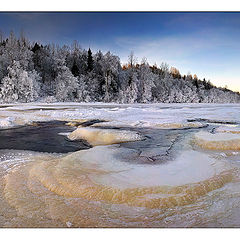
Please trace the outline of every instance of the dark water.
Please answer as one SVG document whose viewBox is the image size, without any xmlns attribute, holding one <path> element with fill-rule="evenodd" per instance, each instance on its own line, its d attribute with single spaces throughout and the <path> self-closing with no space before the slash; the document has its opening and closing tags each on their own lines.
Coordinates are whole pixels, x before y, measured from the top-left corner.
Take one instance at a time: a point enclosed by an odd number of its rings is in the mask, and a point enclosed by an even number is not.
<svg viewBox="0 0 240 240">
<path fill-rule="evenodd" d="M 50 121 L 48 122 L 38 122 L 33 125 L 29 125 L 11 129 L 0 130 L 0 149 L 30 150 L 31 151 L 54 153 L 67 153 L 90 148 L 91 146 L 85 140 L 71 141 L 65 136 L 58 134 L 75 131 L 76 127 L 68 126 L 65 121 Z M 121 143 L 120 146 L 127 148 L 133 149 L 138 151 L 139 155 L 136 159 L 131 159 L 136 163 L 141 163 L 157 164 L 166 162 L 174 158 L 174 155 L 176 148 L 183 137 L 193 131 L 198 131 L 198 129 L 162 129 L 140 128 L 132 128 L 122 127 L 120 128 L 108 126 L 109 127 L 97 127 L 99 128 L 125 130 L 130 130 L 138 132 L 146 138 L 142 141 Z M 78 124 L 86 127 L 103 121 L 96 119 L 81 123 Z"/>
<path fill-rule="evenodd" d="M 71 141 L 65 136 L 58 134 L 64 132 L 71 132 L 76 128 L 69 126 L 65 125 L 66 122 L 60 121 L 52 121 L 48 122 L 40 122 L 36 123 L 36 126 L 24 126 L 19 128 L 2 130 L 0 132 L 0 149 L 8 149 L 25 150 L 38 151 L 36 152 L 63 153 L 72 152 L 83 149 L 88 149 L 90 146 L 86 142 L 82 141 Z"/>
</svg>

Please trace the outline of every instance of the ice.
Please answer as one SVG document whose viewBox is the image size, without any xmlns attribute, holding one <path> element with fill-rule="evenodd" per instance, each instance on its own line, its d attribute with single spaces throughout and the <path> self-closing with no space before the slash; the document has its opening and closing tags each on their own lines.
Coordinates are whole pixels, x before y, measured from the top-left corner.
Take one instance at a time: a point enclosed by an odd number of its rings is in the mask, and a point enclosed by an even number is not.
<svg viewBox="0 0 240 240">
<path fill-rule="evenodd" d="M 66 223 L 67 227 L 72 227 L 72 223 L 69 221 L 67 222 Z"/>
<path fill-rule="evenodd" d="M 106 120 L 113 123 L 113 126 L 132 126 L 147 127 L 159 124 L 187 124 L 187 119 L 210 119 L 225 121 L 239 121 L 239 105 L 235 104 L 154 104 L 119 104 L 97 103 L 29 103 L 25 104 L 13 104 L 10 106 L 6 105 L 6 108 L 0 108 L 0 119 L 11 117 L 18 119 L 18 122 L 22 124 L 27 124 L 30 122 L 56 120 L 73 121 L 81 119 L 88 120 L 95 119 Z M 13 125 L 17 124 L 14 120 Z M 107 123 L 103 123 L 103 125 L 107 125 Z"/>
<path fill-rule="evenodd" d="M 137 141 L 142 140 L 145 138 L 138 133 L 133 131 L 120 130 L 106 129 L 101 129 L 86 127 L 80 127 L 68 135 L 68 139 L 73 140 L 83 139 L 87 141 L 89 143 L 94 146 L 99 145 L 106 145 L 119 143 L 133 141 Z"/>
<path fill-rule="evenodd" d="M 70 132 L 60 132 L 62 133 L 58 133 L 58 135 L 66 136 L 70 136 L 68 135 L 72 133 Z"/>
<path fill-rule="evenodd" d="M 192 151 L 185 151 L 173 161 L 169 161 L 168 163 L 159 165 L 134 165 L 119 161 L 123 156 L 116 153 L 112 152 L 105 148 L 99 149 L 95 148 L 87 151 L 82 160 L 86 163 L 86 161 L 96 164 L 103 171 L 108 171 L 112 170 L 115 172 L 104 176 L 97 175 L 94 179 L 95 181 L 105 185 L 110 185 L 113 187 L 127 188 L 131 186 L 140 187 L 147 187 L 163 185 L 168 186 L 174 186 L 183 185 L 191 183 L 196 183 L 212 177 L 216 174 L 218 174 L 222 171 L 228 169 L 227 165 L 224 163 L 208 157 L 207 155 Z M 98 152 L 106 152 L 104 159 L 95 157 L 95 153 L 98 154 Z M 125 153 L 130 159 L 132 154 L 125 152 Z M 123 149 L 121 154 L 125 154 Z"/>
<path fill-rule="evenodd" d="M 1 119 L 0 117 L 0 129 L 3 128 L 4 129 L 9 128 L 14 126 L 14 120 L 16 120 L 12 117 L 8 117 L 6 118 Z"/>
<path fill-rule="evenodd" d="M 149 121 L 138 121 L 130 123 L 127 124 L 127 123 L 119 121 L 105 121 L 107 122 L 102 122 L 94 124 L 93 126 L 96 127 L 109 127 L 107 126 L 114 127 L 130 127 L 128 126 L 137 127 L 145 127 L 163 129 L 177 129 L 196 128 L 200 128 L 208 125 L 198 122 L 193 123 L 185 122 L 174 122 L 158 123 L 155 121 L 154 123 Z"/>
<path fill-rule="evenodd" d="M 199 131 L 201 132 L 196 133 L 193 142 L 202 148 L 212 150 L 240 150 L 240 137 L 238 134 L 228 133 L 218 133 L 214 134 L 207 132 L 203 131 Z"/>
<path fill-rule="evenodd" d="M 30 176 L 35 177 L 49 190 L 59 195 L 67 197 L 82 198 L 90 200 L 99 201 L 99 200 L 117 204 L 125 203 L 130 206 L 138 206 L 150 208 L 163 208 L 171 206 L 179 206 L 188 204 L 210 191 L 221 187 L 226 183 L 233 180 L 234 174 L 234 170 L 230 165 L 225 162 L 210 158 L 204 154 L 197 153 L 194 151 L 187 151 L 181 154 L 177 159 L 166 164 L 152 166 L 131 164 L 120 160 L 126 156 L 129 158 L 134 157 L 136 152 L 126 149 L 121 149 L 116 146 L 99 146 L 88 150 L 80 151 L 54 161 L 40 162 L 34 165 L 30 171 Z"/>
<path fill-rule="evenodd" d="M 30 161 L 12 168 L 4 177 L 4 189 L 0 193 L 11 207 L 16 209 L 18 217 L 17 226 L 23 221 L 30 226 L 45 226 L 44 222 L 50 221 L 51 226 L 57 226 L 55 220 L 59 219 L 63 225 L 71 222 L 71 226 L 137 226 L 136 224 L 141 224 L 153 223 L 158 220 L 159 213 L 152 214 L 150 209 L 165 209 L 187 205 L 192 203 L 209 192 L 217 189 L 232 181 L 235 175 L 235 169 L 227 162 L 217 160 L 191 150 L 183 152 L 176 160 L 164 164 L 151 166 L 133 164 L 121 160 L 134 158 L 139 152 L 133 150 L 119 147 L 118 145 L 98 146 L 88 150 L 84 150 L 62 156 L 49 154 L 33 154 Z M 32 225 L 26 222 L 26 218 L 32 218 Z M 7 204 L 3 211 L 9 211 Z M 14 227 L 14 220 L 9 221 Z M 118 224 L 119 219 L 123 219 Z M 146 215 L 148 218 L 145 223 Z"/>
<path fill-rule="evenodd" d="M 95 123 L 91 126 L 98 127 L 123 127 L 136 126 L 136 124 L 135 123 L 131 124 L 131 125 L 124 122 L 118 121 L 106 121 L 102 122 Z"/>
<path fill-rule="evenodd" d="M 223 125 L 219 126 L 216 130 L 216 132 L 223 133 L 227 132 L 226 133 L 240 134 L 240 126 L 236 125 L 228 125 L 222 126 Z"/>
<path fill-rule="evenodd" d="M 200 128 L 206 126 L 206 124 L 199 123 L 195 122 L 196 123 L 163 123 L 152 125 L 152 127 L 154 127 L 164 129 L 177 129 L 194 128 Z"/>
<path fill-rule="evenodd" d="M 78 127 L 74 133 L 59 133 L 66 135 L 72 134 L 73 139 L 84 139 L 93 145 L 100 145 L 87 150 L 83 150 L 63 155 L 46 154 L 26 151 L 0 150 L 0 227 L 139 227 L 204 226 L 211 224 L 218 226 L 220 220 L 226 221 L 224 226 L 232 226 L 239 223 L 238 218 L 234 219 L 229 215 L 235 212 L 237 216 L 240 201 L 239 186 L 239 149 L 231 146 L 239 146 L 240 137 L 231 130 L 238 130 L 239 114 L 240 106 L 235 104 L 122 104 L 87 103 L 83 104 L 75 103 L 31 103 L 27 104 L 15 104 L 0 109 L 0 118 L 6 128 L 27 124 L 37 121 L 64 120 L 74 127 L 86 121 L 98 119 L 109 122 L 98 123 L 90 127 Z M 176 132 L 180 136 L 173 145 L 173 153 L 166 162 L 137 163 L 138 158 L 142 156 L 150 156 L 162 153 L 162 142 L 151 144 L 142 151 L 130 148 L 134 143 L 117 144 L 123 142 L 142 140 L 143 136 L 138 133 L 136 129 L 145 134 L 149 129 L 157 135 L 159 131 L 165 134 Z M 207 132 L 213 129 L 211 121 L 205 131 L 198 132 L 198 127 L 206 126 L 200 122 L 188 122 L 187 119 L 204 119 L 215 120 L 224 123 L 217 127 L 215 134 Z M 135 131 L 126 130 L 107 129 L 114 126 L 131 128 Z M 222 151 L 204 151 L 193 144 L 212 150 L 217 148 Z M 225 125 L 228 122 L 236 122 L 236 126 Z M 144 147 L 145 141 L 135 143 Z M 182 140 L 186 134 L 186 141 Z"/>
</svg>

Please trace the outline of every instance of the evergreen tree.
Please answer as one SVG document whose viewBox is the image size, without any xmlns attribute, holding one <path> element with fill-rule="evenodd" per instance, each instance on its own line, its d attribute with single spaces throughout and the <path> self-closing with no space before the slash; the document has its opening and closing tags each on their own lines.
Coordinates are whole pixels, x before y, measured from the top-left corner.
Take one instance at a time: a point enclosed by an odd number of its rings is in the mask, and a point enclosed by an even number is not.
<svg viewBox="0 0 240 240">
<path fill-rule="evenodd" d="M 89 48 L 88 52 L 87 63 L 87 69 L 90 73 L 93 69 L 93 61 L 92 52 L 90 48 Z"/>
<path fill-rule="evenodd" d="M 79 70 L 79 69 L 75 61 L 74 61 L 73 65 L 71 69 L 71 71 L 74 76 L 74 77 L 78 77 L 80 73 Z"/>
</svg>

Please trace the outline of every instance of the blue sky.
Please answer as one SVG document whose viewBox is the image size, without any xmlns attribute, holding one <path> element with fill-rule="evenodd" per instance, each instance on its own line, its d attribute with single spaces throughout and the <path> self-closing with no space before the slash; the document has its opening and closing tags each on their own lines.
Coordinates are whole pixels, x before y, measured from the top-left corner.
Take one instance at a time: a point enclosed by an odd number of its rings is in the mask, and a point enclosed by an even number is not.
<svg viewBox="0 0 240 240">
<path fill-rule="evenodd" d="M 95 51 L 99 49 L 105 52 L 109 50 L 120 57 L 122 62 L 126 62 L 130 51 L 134 51 L 140 63 L 142 57 L 146 57 L 151 64 L 165 62 L 178 68 L 182 74 L 195 73 L 201 78 L 210 79 L 216 86 L 223 86 L 227 85 L 230 89 L 240 91 L 240 13 L 172 13 L 102 13 L 22 13 L 0 13 L 0 28 L 6 36 L 11 29 L 18 34 L 22 29 L 26 36 L 35 41 L 46 43 L 70 44 L 74 40 L 78 40 L 80 44 L 84 49 L 90 47 Z"/>
</svg>

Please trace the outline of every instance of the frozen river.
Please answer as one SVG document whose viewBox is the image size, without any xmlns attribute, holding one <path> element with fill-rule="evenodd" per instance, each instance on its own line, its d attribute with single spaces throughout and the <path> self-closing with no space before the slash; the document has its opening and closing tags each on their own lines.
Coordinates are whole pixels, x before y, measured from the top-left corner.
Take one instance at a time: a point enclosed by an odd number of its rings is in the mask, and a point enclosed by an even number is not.
<svg viewBox="0 0 240 240">
<path fill-rule="evenodd" d="M 53 104 L 34 103 L 36 104 L 22 104 L 0 105 L 0 227 L 240 227 L 240 181 L 239 177 L 240 159 L 240 106 L 236 104 L 138 104 L 126 105 L 97 103 L 93 104 L 61 103 Z"/>
</svg>

